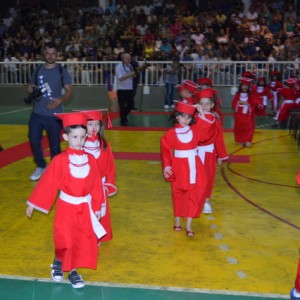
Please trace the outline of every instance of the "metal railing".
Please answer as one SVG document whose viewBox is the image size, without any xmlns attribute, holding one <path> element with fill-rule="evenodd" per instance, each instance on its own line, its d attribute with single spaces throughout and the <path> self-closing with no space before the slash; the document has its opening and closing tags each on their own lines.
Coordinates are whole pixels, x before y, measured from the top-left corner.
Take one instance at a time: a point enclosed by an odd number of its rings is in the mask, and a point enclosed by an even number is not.
<svg viewBox="0 0 300 300">
<path fill-rule="evenodd" d="M 240 61 L 236 62 L 232 61 L 185 61 L 181 63 L 181 70 L 179 82 L 184 79 L 189 79 L 194 81 L 198 78 L 203 77 L 210 77 L 214 86 L 237 86 L 242 73 L 247 70 L 252 72 L 258 77 L 264 76 L 268 81 L 271 71 L 276 70 L 281 71 L 282 79 L 286 79 L 292 76 L 299 76 L 300 61 L 268 62 L 270 61 Z M 120 62 L 114 61 L 98 62 L 94 61 L 66 62 L 58 62 L 67 68 L 73 79 L 73 85 L 82 85 L 94 86 L 105 85 L 109 82 L 113 87 L 114 81 L 115 66 Z M 28 83 L 35 68 L 44 62 L 0 62 L 0 85 L 24 85 Z M 148 86 L 163 86 L 166 67 L 172 62 L 168 61 L 150 61 L 147 69 L 140 74 L 140 84 Z"/>
</svg>

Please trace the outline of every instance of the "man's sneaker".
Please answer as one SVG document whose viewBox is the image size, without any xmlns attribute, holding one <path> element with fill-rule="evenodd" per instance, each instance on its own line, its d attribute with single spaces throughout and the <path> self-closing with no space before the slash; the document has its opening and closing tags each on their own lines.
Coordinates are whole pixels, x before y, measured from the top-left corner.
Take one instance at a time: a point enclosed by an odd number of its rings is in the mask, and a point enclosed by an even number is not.
<svg viewBox="0 0 300 300">
<path fill-rule="evenodd" d="M 169 109 L 169 105 L 164 105 L 164 109 Z"/>
<path fill-rule="evenodd" d="M 74 270 L 69 273 L 68 279 L 72 285 L 73 288 L 83 288 L 85 285 L 84 281 L 83 281 L 81 276 L 78 274 L 76 270 Z"/>
<path fill-rule="evenodd" d="M 205 214 L 211 214 L 212 213 L 212 209 L 210 204 L 209 203 L 205 203 L 204 205 L 203 212 Z"/>
<path fill-rule="evenodd" d="M 45 170 L 45 168 L 37 167 L 31 176 L 30 179 L 34 181 L 38 180 L 41 177 Z"/>
<path fill-rule="evenodd" d="M 62 267 L 62 263 L 55 258 L 54 259 L 53 264 L 51 266 L 52 269 L 51 272 L 52 279 L 57 282 L 59 282 L 63 280 L 63 274 Z"/>
</svg>

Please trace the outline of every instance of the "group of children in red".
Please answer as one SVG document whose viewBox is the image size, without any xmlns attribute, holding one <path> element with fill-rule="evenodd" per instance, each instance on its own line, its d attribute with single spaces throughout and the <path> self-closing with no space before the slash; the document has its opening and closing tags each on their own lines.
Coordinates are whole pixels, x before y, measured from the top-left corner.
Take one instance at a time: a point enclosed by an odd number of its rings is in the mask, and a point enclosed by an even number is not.
<svg viewBox="0 0 300 300">
<path fill-rule="evenodd" d="M 66 150 L 53 158 L 31 194 L 27 202 L 28 206 L 26 212 L 27 216 L 31 217 L 34 209 L 48 213 L 54 204 L 58 191 L 59 195 L 56 204 L 54 223 L 54 235 L 55 255 L 51 271 L 52 279 L 58 282 L 63 280 L 64 272 L 69 272 L 68 278 L 74 288 L 81 288 L 85 285 L 83 279 L 77 272 L 76 268 L 84 268 L 97 269 L 99 243 L 110 240 L 112 235 L 108 197 L 114 195 L 117 191 L 115 184 L 115 167 L 114 160 L 110 145 L 104 138 L 103 131 L 102 112 L 98 110 L 56 114 L 58 118 L 62 120 L 64 129 L 63 138 L 68 144 Z"/>
<path fill-rule="evenodd" d="M 34 209 L 48 214 L 55 202 L 54 237 L 55 255 L 51 270 L 52 279 L 58 282 L 63 280 L 64 272 L 69 272 L 68 278 L 74 288 L 81 288 L 86 284 L 75 269 L 82 268 L 97 269 L 99 243 L 113 239 L 108 198 L 116 193 L 115 179 L 116 175 L 114 159 L 109 142 L 105 140 L 102 110 L 86 110 L 55 115 L 62 120 L 64 130 L 63 138 L 68 144 L 66 150 L 53 158 L 28 199 L 27 216 L 31 217 Z M 196 83 L 185 79 L 178 87 L 181 98 L 176 104 L 170 119 L 173 126 L 161 137 L 161 158 L 164 178 L 171 182 L 175 231 L 182 231 L 182 219 L 186 219 L 185 230 L 188 237 L 193 237 L 192 220 L 200 217 L 201 213 L 212 213 L 210 202 L 218 164 L 228 159 L 222 126 L 224 117 L 220 109 L 221 101 L 218 91 L 213 88 L 210 78 L 199 78 Z M 290 105 L 291 96 L 298 93 L 298 80 L 290 79 L 285 81 L 287 87 L 279 87 L 279 83 L 275 82 L 276 91 L 266 87 L 262 88 L 264 80 L 258 78 L 258 86 L 250 85 L 254 78 L 249 78 L 248 74 L 243 74 L 240 86 L 232 102 L 235 122 L 234 131 L 236 141 L 246 146 L 251 146 L 254 129 L 254 115 L 266 115 L 266 99 L 273 99 L 273 108 L 276 109 L 274 92 L 285 97 L 276 117 L 282 116 L 280 110 L 286 110 L 285 105 Z"/>
<path fill-rule="evenodd" d="M 265 77 L 260 77 L 256 78 L 254 74 L 249 71 L 245 71 L 240 79 L 240 86 L 232 102 L 232 107 L 235 112 L 235 126 L 234 131 L 236 141 L 246 146 L 251 146 L 251 139 L 253 135 L 255 127 L 254 117 L 256 116 L 263 117 L 267 115 L 268 100 L 271 104 L 271 107 L 273 111 L 272 115 L 276 121 L 272 128 L 286 128 L 289 117 L 289 114 L 292 109 L 300 108 L 300 82 L 295 76 L 281 81 L 281 74 L 277 70 L 271 71 L 271 80 L 269 85 Z M 250 132 L 247 139 L 241 139 L 240 134 L 244 131 Z"/>
<path fill-rule="evenodd" d="M 192 219 L 200 217 L 201 212 L 207 213 L 211 213 L 212 211 L 209 201 L 211 196 L 215 179 L 217 164 L 228 158 L 224 140 L 224 136 L 222 126 L 223 116 L 220 110 L 220 98 L 217 90 L 213 89 L 209 78 L 199 78 L 197 84 L 189 80 L 185 80 L 180 84 L 178 88 L 181 99 L 177 101 L 173 112 L 170 117 L 171 122 L 173 126 L 165 133 L 161 139 L 161 156 L 164 178 L 171 183 L 173 205 L 174 221 L 174 231 L 182 231 L 182 218 L 186 219 L 185 229 L 187 236 L 193 237 L 195 233 L 192 228 Z"/>
</svg>

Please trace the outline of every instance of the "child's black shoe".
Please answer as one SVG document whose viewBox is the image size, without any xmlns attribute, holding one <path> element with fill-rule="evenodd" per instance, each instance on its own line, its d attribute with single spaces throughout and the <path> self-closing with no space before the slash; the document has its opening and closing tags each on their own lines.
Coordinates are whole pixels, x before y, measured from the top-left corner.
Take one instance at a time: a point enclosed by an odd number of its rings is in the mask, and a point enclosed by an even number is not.
<svg viewBox="0 0 300 300">
<path fill-rule="evenodd" d="M 51 275 L 54 281 L 59 282 L 63 280 L 63 274 L 62 267 L 62 263 L 55 258 L 54 259 L 52 266 L 51 264 L 52 272 L 51 270 Z"/>
<path fill-rule="evenodd" d="M 81 276 L 78 274 L 76 270 L 74 270 L 70 272 L 68 278 L 70 282 L 71 283 L 73 288 L 83 288 L 85 285 L 84 281 L 83 281 Z"/>
</svg>

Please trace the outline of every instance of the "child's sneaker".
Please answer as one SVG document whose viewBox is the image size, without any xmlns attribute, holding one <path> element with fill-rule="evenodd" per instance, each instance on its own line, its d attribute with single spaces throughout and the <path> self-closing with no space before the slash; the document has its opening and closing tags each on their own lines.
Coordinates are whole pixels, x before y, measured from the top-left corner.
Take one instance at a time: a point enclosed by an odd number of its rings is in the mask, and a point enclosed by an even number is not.
<svg viewBox="0 0 300 300">
<path fill-rule="evenodd" d="M 205 214 L 211 214 L 212 213 L 212 209 L 210 204 L 206 202 L 204 205 L 203 212 Z"/>
<path fill-rule="evenodd" d="M 300 292 L 299 294 L 295 288 L 293 288 L 290 293 L 290 298 L 291 300 L 295 300 L 300 299 Z"/>
<path fill-rule="evenodd" d="M 78 274 L 76 270 L 74 270 L 70 272 L 68 278 L 70 282 L 71 283 L 73 288 L 83 288 L 85 285 L 84 281 L 83 281 L 81 276 Z"/>
<path fill-rule="evenodd" d="M 51 270 L 51 275 L 54 281 L 59 282 L 63 280 L 63 274 L 62 267 L 62 263 L 55 258 L 54 259 L 52 266 L 51 264 L 52 272 Z"/>
</svg>

